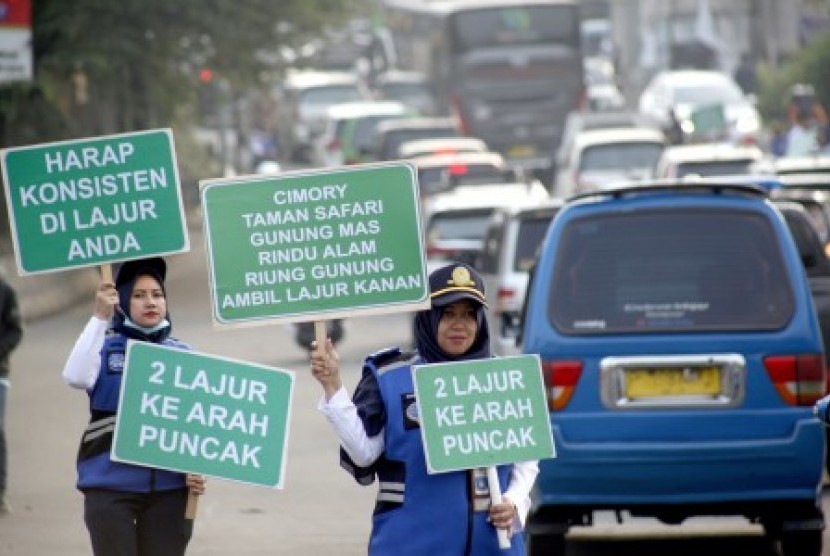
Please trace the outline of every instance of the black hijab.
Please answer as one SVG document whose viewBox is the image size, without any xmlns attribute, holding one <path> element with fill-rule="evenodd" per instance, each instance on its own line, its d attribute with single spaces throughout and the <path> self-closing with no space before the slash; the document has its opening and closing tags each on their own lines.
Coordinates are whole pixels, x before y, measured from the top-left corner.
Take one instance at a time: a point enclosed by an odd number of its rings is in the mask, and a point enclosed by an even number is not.
<svg viewBox="0 0 830 556">
<path fill-rule="evenodd" d="M 119 304 L 113 316 L 113 330 L 131 339 L 160 343 L 170 335 L 172 328 L 169 312 L 167 312 L 161 324 L 151 329 L 140 327 L 129 318 L 130 312 L 130 301 L 136 280 L 141 276 L 147 275 L 156 279 L 161 287 L 165 297 L 167 297 L 164 281 L 166 274 L 166 263 L 159 256 L 154 258 L 126 261 L 119 269 L 115 284 L 119 298 Z"/>
<path fill-rule="evenodd" d="M 452 264 L 435 270 L 430 276 L 430 295 L 432 308 L 417 312 L 415 319 L 415 342 L 418 353 L 426 363 L 461 361 L 491 357 L 489 330 L 486 314 L 486 302 L 483 283 L 479 275 L 472 267 L 462 264 Z M 476 316 L 478 325 L 476 337 L 470 349 L 462 355 L 452 356 L 443 351 L 438 344 L 436 337 L 439 322 L 447 305 L 463 299 L 471 300 L 476 307 Z"/>
</svg>

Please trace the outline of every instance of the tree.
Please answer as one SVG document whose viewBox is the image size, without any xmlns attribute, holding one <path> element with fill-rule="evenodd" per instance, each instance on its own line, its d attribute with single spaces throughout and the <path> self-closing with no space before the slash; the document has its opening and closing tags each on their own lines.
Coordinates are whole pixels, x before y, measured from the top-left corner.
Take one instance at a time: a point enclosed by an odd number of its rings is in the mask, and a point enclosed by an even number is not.
<svg viewBox="0 0 830 556">
<path fill-rule="evenodd" d="M 798 83 L 805 83 L 813 85 L 817 99 L 825 107 L 830 108 L 830 33 L 826 33 L 813 41 L 782 65 L 778 67 L 762 66 L 759 72 L 759 109 L 767 122 L 784 121 L 786 105 L 789 100 L 789 90 L 792 85 Z"/>
<path fill-rule="evenodd" d="M 35 82 L 0 86 L 0 147 L 46 142 L 161 127 L 188 127 L 197 111 L 200 72 L 207 68 L 226 85 L 227 94 L 233 97 L 261 82 L 262 75 L 275 75 L 274 59 L 258 55 L 260 51 L 276 50 L 281 46 L 293 47 L 319 34 L 328 23 L 341 21 L 370 0 L 145 0 L 38 0 L 32 3 L 33 46 Z M 190 134 L 178 134 L 176 149 L 194 155 L 179 159 L 183 183 L 203 177 L 210 168 L 191 145 L 180 144 L 190 138 Z"/>
</svg>

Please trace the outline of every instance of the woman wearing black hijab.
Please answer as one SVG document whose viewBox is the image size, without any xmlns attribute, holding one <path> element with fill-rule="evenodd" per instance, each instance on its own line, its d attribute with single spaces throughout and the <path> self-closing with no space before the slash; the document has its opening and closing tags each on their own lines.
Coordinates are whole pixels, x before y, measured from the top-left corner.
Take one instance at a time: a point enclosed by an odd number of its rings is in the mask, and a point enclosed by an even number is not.
<svg viewBox="0 0 830 556">
<path fill-rule="evenodd" d="M 498 466 L 500 487 L 504 494 L 502 503 L 491 505 L 489 489 L 483 470 L 457 471 L 431 475 L 427 473 L 411 374 L 411 365 L 472 360 L 491 357 L 484 288 L 479 274 L 468 265 L 454 264 L 437 269 L 430 276 L 431 309 L 417 313 L 415 321 L 416 353 L 404 353 L 397 347 L 375 353 L 365 360 L 362 377 L 351 400 L 343 386 L 339 371 L 338 356 L 331 341 L 321 350 L 313 346 L 311 361 L 312 375 L 322 384 L 324 395 L 318 407 L 330 421 L 341 441 L 341 465 L 362 485 L 372 484 L 377 476 L 379 486 L 369 547 L 369 555 L 463 554 L 468 555 L 506 554 L 524 555 L 525 549 L 521 532 L 530 504 L 529 493 L 538 472 L 536 461 Z M 505 529 L 512 537 L 510 549 L 499 550 L 496 528 Z"/>
<path fill-rule="evenodd" d="M 77 461 L 78 476 L 77 487 L 84 495 L 84 519 L 90 535 L 93 553 L 97 555 L 129 554 L 140 556 L 183 556 L 192 533 L 192 521 L 184 519 L 188 491 L 200 495 L 204 490 L 204 477 L 111 461 L 110 456 L 127 341 L 145 341 L 182 349 L 191 349 L 187 345 L 171 337 L 171 325 L 164 284 L 166 265 L 162 258 L 156 258 L 129 261 L 121 265 L 115 283 L 102 281 L 96 293 L 93 315 L 75 345 L 63 369 L 63 378 L 70 386 L 86 390 L 90 401 L 90 422 L 82 438 Z"/>
</svg>

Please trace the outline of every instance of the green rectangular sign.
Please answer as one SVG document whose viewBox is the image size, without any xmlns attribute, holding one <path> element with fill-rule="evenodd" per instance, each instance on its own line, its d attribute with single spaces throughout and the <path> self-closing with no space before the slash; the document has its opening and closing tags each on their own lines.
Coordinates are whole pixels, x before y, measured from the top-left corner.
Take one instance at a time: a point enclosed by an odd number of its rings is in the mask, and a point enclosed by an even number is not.
<svg viewBox="0 0 830 556">
<path fill-rule="evenodd" d="M 196 473 L 264 486 L 282 488 L 284 475 L 291 408 L 295 378 L 292 371 L 272 368 L 144 342 L 129 342 L 127 350 L 112 452 L 113 460 L 185 472 Z"/>
<path fill-rule="evenodd" d="M 694 134 L 701 135 L 720 133 L 726 130 L 728 123 L 726 117 L 724 106 L 721 104 L 711 104 L 698 107 L 691 113 L 690 118 L 694 128 Z"/>
<path fill-rule="evenodd" d="M 305 171 L 205 181 L 200 184 L 215 324 L 223 325 L 320 320 L 376 313 L 424 309 L 429 303 L 416 175 L 413 167 L 405 162 L 351 166 L 321 171 Z"/>
<path fill-rule="evenodd" d="M 189 250 L 186 224 L 171 129 L 160 129 L 140 132 L 4 149 L 0 152 L 11 230 L 20 274 L 30 274 L 90 266 Z"/>
<path fill-rule="evenodd" d="M 421 431 L 429 474 L 556 457 L 549 414 L 538 355 L 521 355 L 461 362 L 415 365 L 412 372 Z"/>
</svg>

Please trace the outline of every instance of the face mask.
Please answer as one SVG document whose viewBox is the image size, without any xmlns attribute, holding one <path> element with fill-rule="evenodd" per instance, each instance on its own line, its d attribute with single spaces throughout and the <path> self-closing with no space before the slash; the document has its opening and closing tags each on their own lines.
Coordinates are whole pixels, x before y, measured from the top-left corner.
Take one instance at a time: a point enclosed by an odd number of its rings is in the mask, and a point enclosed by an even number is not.
<svg viewBox="0 0 830 556">
<path fill-rule="evenodd" d="M 170 325 L 169 321 L 167 319 L 163 319 L 160 323 L 152 327 L 143 327 L 138 325 L 132 321 L 129 317 L 125 316 L 124 319 L 124 325 L 133 329 L 140 331 L 146 335 L 150 335 Z"/>
</svg>

